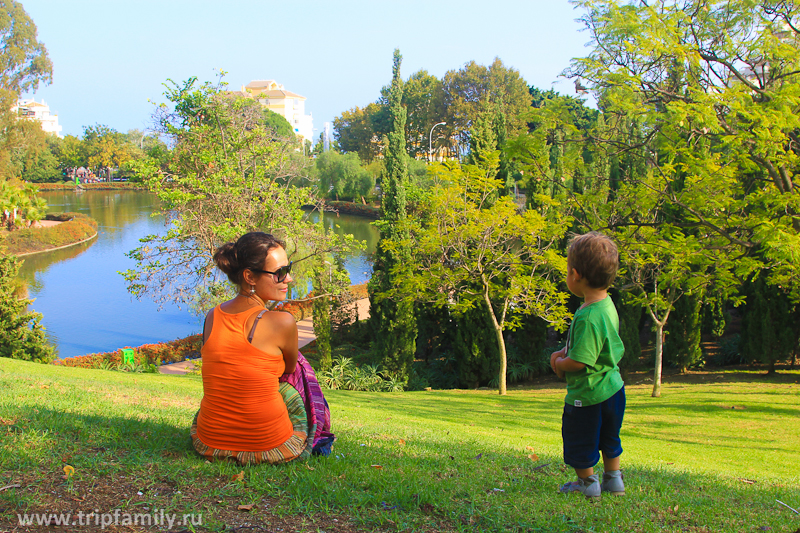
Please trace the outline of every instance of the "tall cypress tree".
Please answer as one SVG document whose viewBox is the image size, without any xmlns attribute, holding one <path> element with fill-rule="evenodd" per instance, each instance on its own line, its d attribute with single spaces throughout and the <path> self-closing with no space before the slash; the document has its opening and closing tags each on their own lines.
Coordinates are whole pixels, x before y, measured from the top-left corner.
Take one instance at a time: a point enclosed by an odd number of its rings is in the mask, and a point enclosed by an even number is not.
<svg viewBox="0 0 800 533">
<path fill-rule="evenodd" d="M 40 322 L 42 314 L 26 310 L 30 300 L 16 296 L 14 281 L 18 273 L 21 263 L 15 256 L 7 255 L 0 249 L 0 357 L 4 357 L 44 363 L 50 363 L 54 358 L 53 348 L 48 345 L 43 327 Z"/>
<path fill-rule="evenodd" d="M 407 158 L 405 137 L 406 109 L 402 106 L 403 84 L 400 74 L 401 56 L 397 48 L 394 52 L 393 75 L 389 96 L 389 112 L 391 127 L 384 156 L 385 172 L 382 184 L 383 193 L 382 198 L 380 230 L 381 238 L 377 247 L 372 276 L 368 286 L 370 301 L 370 315 L 369 324 L 372 337 L 372 345 L 386 370 L 395 372 L 402 381 L 408 378 L 415 353 L 416 325 L 412 303 L 382 296 L 393 287 L 392 270 L 397 264 L 411 266 L 412 255 L 410 250 L 403 246 L 393 249 L 385 244 L 390 241 L 398 242 L 407 241 L 408 231 L 406 224 L 406 189 L 408 182 Z"/>
</svg>

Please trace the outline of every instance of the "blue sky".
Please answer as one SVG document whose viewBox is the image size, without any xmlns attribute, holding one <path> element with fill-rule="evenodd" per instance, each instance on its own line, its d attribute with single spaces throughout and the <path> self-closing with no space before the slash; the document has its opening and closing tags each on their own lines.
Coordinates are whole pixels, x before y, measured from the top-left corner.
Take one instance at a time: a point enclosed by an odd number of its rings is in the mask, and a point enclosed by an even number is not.
<svg viewBox="0 0 800 533">
<path fill-rule="evenodd" d="M 163 102 L 163 83 L 168 79 L 180 81 L 196 76 L 201 80 L 213 80 L 218 69 L 227 71 L 226 81 L 235 89 L 255 79 L 275 79 L 289 90 L 306 97 L 306 112 L 313 113 L 316 138 L 326 121 L 355 106 L 363 106 L 378 98 L 380 89 L 390 81 L 393 48 L 398 47 L 403 55 L 402 73 L 404 78 L 421 68 L 440 78 L 449 70 L 458 69 L 471 60 L 488 66 L 497 56 L 508 66 L 518 69 L 527 83 L 545 89 L 552 87 L 565 94 L 575 94 L 572 82 L 557 77 L 573 57 L 586 55 L 589 36 L 575 20 L 581 15 L 565 0 L 422 1 L 296 0 L 289 2 L 227 2 L 199 0 L 21 0 L 34 22 L 54 64 L 54 82 L 32 95 L 40 102 L 43 98 L 58 115 L 64 134 L 81 135 L 83 126 L 103 123 L 120 131 L 150 127 L 153 104 Z"/>
</svg>

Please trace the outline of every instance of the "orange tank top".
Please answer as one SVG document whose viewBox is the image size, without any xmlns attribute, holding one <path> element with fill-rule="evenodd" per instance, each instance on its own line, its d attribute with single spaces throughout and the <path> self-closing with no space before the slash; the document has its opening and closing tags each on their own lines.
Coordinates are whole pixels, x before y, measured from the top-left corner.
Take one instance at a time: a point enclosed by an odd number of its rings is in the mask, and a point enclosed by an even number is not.
<svg viewBox="0 0 800 533">
<path fill-rule="evenodd" d="M 264 309 L 258 308 L 235 314 L 226 313 L 217 306 L 213 312 L 213 325 L 208 339 L 201 350 L 204 397 L 201 402 L 198 420 L 198 437 L 206 445 L 220 450 L 241 451 L 266 451 L 283 444 L 293 433 L 293 427 L 288 415 L 286 406 L 279 392 L 278 378 L 284 372 L 285 366 L 282 354 L 276 355 L 267 353 L 253 346 L 248 342 L 245 327 L 248 318 Z"/>
</svg>

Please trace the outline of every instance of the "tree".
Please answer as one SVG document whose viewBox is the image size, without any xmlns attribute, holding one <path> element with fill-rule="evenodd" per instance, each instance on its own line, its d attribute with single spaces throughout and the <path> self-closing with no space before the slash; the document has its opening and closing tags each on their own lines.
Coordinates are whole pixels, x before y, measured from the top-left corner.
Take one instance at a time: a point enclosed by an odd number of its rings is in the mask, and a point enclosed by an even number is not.
<svg viewBox="0 0 800 533">
<path fill-rule="evenodd" d="M 741 355 L 745 360 L 759 361 L 768 366 L 768 374 L 775 374 L 775 362 L 795 356 L 799 347 L 800 331 L 797 326 L 800 315 L 800 306 L 791 302 L 786 291 L 778 287 L 768 285 L 762 277 L 752 281 L 748 291 L 748 298 L 742 322 Z"/>
<path fill-rule="evenodd" d="M 396 266 L 401 265 L 407 268 L 411 263 L 412 254 L 408 248 L 391 246 L 391 242 L 403 241 L 407 239 L 406 191 L 408 183 L 407 156 L 405 138 L 406 111 L 402 104 L 403 84 L 400 72 L 402 57 L 396 48 L 393 57 L 392 81 L 389 102 L 389 110 L 392 123 L 384 156 L 385 174 L 382 185 L 381 219 L 379 225 L 381 237 L 377 247 L 372 276 L 368 285 L 370 304 L 369 328 L 372 334 L 372 347 L 382 360 L 382 364 L 385 369 L 396 374 L 401 381 L 408 381 L 415 352 L 416 325 L 413 301 L 386 296 L 398 277 L 406 275 L 396 271 Z"/>
<path fill-rule="evenodd" d="M 86 166 L 94 169 L 96 173 L 100 174 L 102 170 L 109 168 L 117 168 L 135 158 L 135 146 L 130 143 L 126 135 L 104 125 L 84 126 L 83 145 L 83 152 L 85 156 Z"/>
<path fill-rule="evenodd" d="M 53 149 L 60 140 L 57 136 L 45 133 L 38 121 L 22 119 L 16 121 L 6 132 L 7 146 L 13 145 L 13 149 L 9 150 L 9 157 L 6 176 L 30 182 L 42 182 L 59 180 L 61 175 L 56 158 L 53 153 Z"/>
<path fill-rule="evenodd" d="M 37 40 L 37 28 L 25 11 L 21 3 L 11 0 L 1 0 L 0 5 L 0 88 L 11 91 L 18 96 L 20 93 L 38 89 L 39 83 L 49 84 L 52 80 L 52 64 L 49 58 L 44 44 Z"/>
<path fill-rule="evenodd" d="M 616 2 L 581 0 L 575 3 L 586 11 L 583 20 L 595 44 L 589 56 L 574 60 L 566 76 L 580 76 L 595 92 L 609 128 L 608 135 L 594 139 L 617 155 L 640 151 L 640 161 L 662 175 L 661 183 L 654 189 L 670 208 L 670 223 L 694 231 L 705 240 L 704 247 L 719 246 L 737 250 L 750 271 L 764 269 L 773 285 L 789 287 L 793 300 L 800 300 L 800 278 L 795 267 L 800 248 L 800 197 L 796 185 L 800 123 L 800 50 L 797 24 L 800 6 L 796 1 L 746 0 L 710 3 L 702 0 Z M 633 123 L 639 124 L 638 135 L 618 135 Z"/>
<path fill-rule="evenodd" d="M 280 114 L 266 108 L 263 110 L 264 118 L 263 122 L 264 126 L 273 130 L 277 138 L 289 139 L 295 134 L 290 123 Z"/>
<path fill-rule="evenodd" d="M 430 130 L 436 124 L 445 120 L 444 97 L 441 81 L 423 69 L 411 75 L 404 83 L 402 105 L 406 108 L 407 118 L 405 130 L 407 145 L 407 151 L 412 158 L 418 158 L 427 159 L 429 147 L 431 143 Z M 382 97 L 378 102 L 388 111 L 388 92 L 389 87 L 382 89 Z M 381 118 L 388 115 L 383 113 L 376 117 L 376 130 L 380 132 L 388 128 L 382 128 Z M 446 145 L 448 140 L 436 135 L 433 144 Z"/>
<path fill-rule="evenodd" d="M 381 153 L 382 147 L 382 138 L 386 131 L 378 130 L 376 124 L 378 115 L 382 112 L 381 106 L 372 102 L 363 108 L 356 107 L 350 110 L 343 112 L 340 116 L 335 118 L 333 123 L 334 137 L 341 151 L 345 153 L 356 152 L 362 161 L 369 163 Z"/>
<path fill-rule="evenodd" d="M 55 154 L 62 172 L 69 168 L 77 168 L 86 164 L 86 156 L 83 142 L 79 138 L 72 135 L 66 135 L 60 142 Z"/>
<path fill-rule="evenodd" d="M 20 177 L 24 169 L 24 160 L 31 162 L 31 157 L 27 157 L 26 153 L 32 150 L 34 154 L 33 159 L 40 153 L 45 145 L 44 137 L 35 135 L 35 127 L 19 117 L 11 111 L 22 91 L 35 91 L 40 83 L 49 84 L 52 79 L 52 65 L 44 45 L 37 40 L 37 28 L 20 3 L 13 0 L 0 0 L 0 176 Z"/>
<path fill-rule="evenodd" d="M 701 335 L 701 305 L 705 291 L 703 290 L 685 296 L 679 299 L 674 306 L 673 319 L 665 331 L 669 341 L 665 347 L 665 360 L 678 367 L 680 373 L 685 373 L 689 368 L 702 362 Z"/>
<path fill-rule="evenodd" d="M 142 245 L 127 254 L 136 261 L 136 268 L 124 272 L 129 291 L 138 297 L 148 295 L 160 302 L 167 300 L 191 305 L 199 311 L 229 294 L 230 286 L 219 278 L 212 259 L 215 250 L 222 243 L 235 240 L 244 233 L 258 230 L 273 233 L 286 241 L 288 254 L 296 260 L 296 278 L 302 275 L 305 267 L 296 257 L 348 248 L 353 244 L 352 236 L 342 238 L 326 233 L 321 225 L 310 222 L 301 207 L 314 204 L 308 188 L 291 187 L 292 180 L 300 174 L 299 159 L 294 156 L 297 138 L 278 140 L 273 129 L 265 124 L 263 111 L 259 103 L 243 97 L 232 97 L 221 92 L 222 84 L 199 83 L 193 78 L 181 84 L 173 83 L 164 94 L 171 105 L 163 104 L 158 107 L 154 117 L 158 131 L 173 148 L 165 171 L 154 158 L 145 158 L 137 162 L 134 169 L 143 177 L 145 185 L 161 199 L 166 218 L 167 232 L 161 235 L 150 235 L 142 240 Z"/>
<path fill-rule="evenodd" d="M 315 162 L 319 183 L 320 195 L 327 198 L 357 201 L 371 193 L 375 186 L 375 179 L 367 170 L 362 167 L 357 153 L 341 154 L 332 150 L 319 155 Z"/>
<path fill-rule="evenodd" d="M 442 81 L 442 88 L 444 95 L 445 119 L 445 137 L 453 143 L 456 153 L 465 155 L 469 146 L 470 133 L 474 123 L 488 104 L 500 105 L 508 119 L 507 128 L 509 137 L 514 137 L 527 130 L 525 120 L 526 112 L 532 103 L 528 86 L 522 78 L 517 70 L 505 66 L 499 58 L 495 58 L 494 62 L 488 67 L 470 61 L 460 70 L 447 72 Z"/>
<path fill-rule="evenodd" d="M 479 165 L 437 164 L 431 165 L 438 182 L 429 192 L 422 210 L 425 218 L 411 238 L 392 240 L 391 249 L 415 249 L 414 268 L 409 269 L 407 263 L 395 266 L 395 294 L 449 308 L 456 315 L 479 309 L 490 324 L 499 357 L 499 394 L 506 394 L 507 361 L 504 330 L 517 327 L 524 313 L 534 314 L 559 327 L 564 327 L 567 316 L 566 294 L 558 289 L 556 278 L 566 269 L 565 259 L 556 252 L 555 248 L 565 229 L 564 220 L 549 221 L 532 209 L 519 213 L 513 198 L 501 197 L 492 203 L 501 185 L 496 178 L 499 153 L 495 152 Z"/>
<path fill-rule="evenodd" d="M 14 281 L 17 277 L 20 266 L 20 262 L 16 257 L 7 255 L 0 249 L 0 357 L 5 357 L 43 363 L 50 363 L 54 358 L 54 352 L 52 347 L 47 344 L 43 327 L 40 322 L 42 314 L 26 310 L 32 301 L 25 298 L 21 298 L 16 294 Z"/>
<path fill-rule="evenodd" d="M 631 303 L 641 305 L 649 314 L 655 327 L 655 362 L 652 397 L 660 397 L 663 361 L 665 328 L 677 302 L 683 298 L 697 299 L 712 282 L 718 287 L 728 288 L 737 285 L 737 280 L 734 274 L 737 267 L 733 258 L 720 253 L 719 249 L 706 247 L 704 239 L 664 224 L 657 227 L 644 227 L 630 226 L 619 228 L 616 234 L 620 250 L 620 264 L 624 273 L 621 281 L 623 290 L 629 292 Z M 658 210 L 648 213 L 654 218 L 658 216 Z M 687 359 L 697 354 L 686 353 Z M 642 188 L 634 187 L 638 192 Z"/>
<path fill-rule="evenodd" d="M 41 219 L 45 214 L 46 202 L 38 196 L 38 187 L 31 184 L 17 184 L 5 181 L 0 181 L 0 220 L 5 229 L 12 231 L 21 226 L 26 227 Z"/>
</svg>

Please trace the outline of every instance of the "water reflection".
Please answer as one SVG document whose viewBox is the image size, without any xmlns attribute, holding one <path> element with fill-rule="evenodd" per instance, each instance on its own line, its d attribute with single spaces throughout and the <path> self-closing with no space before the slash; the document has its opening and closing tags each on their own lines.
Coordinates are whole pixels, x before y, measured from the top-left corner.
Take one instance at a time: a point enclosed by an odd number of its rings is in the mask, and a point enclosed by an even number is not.
<svg viewBox="0 0 800 533">
<path fill-rule="evenodd" d="M 136 300 L 127 292 L 124 279 L 117 273 L 134 266 L 135 262 L 124 255 L 139 245 L 138 240 L 145 235 L 164 232 L 163 216 L 152 217 L 158 201 L 154 194 L 135 191 L 87 191 L 80 193 L 58 191 L 41 193 L 48 203 L 48 212 L 82 212 L 98 221 L 98 237 L 88 242 L 60 250 L 25 257 L 19 276 L 27 286 L 33 309 L 43 314 L 43 320 L 49 341 L 58 347 L 59 357 L 68 357 L 175 339 L 200 331 L 199 319 L 189 312 L 174 305 L 165 305 L 161 310 L 150 300 Z M 370 258 L 375 249 L 379 236 L 377 229 L 367 220 L 352 216 L 327 213 L 322 217 L 326 228 L 339 234 L 352 234 L 359 240 L 366 242 L 366 250 L 343 260 L 354 284 L 368 280 L 371 271 Z M 319 213 L 309 213 L 312 220 L 318 221 Z"/>
<path fill-rule="evenodd" d="M 132 267 L 135 263 L 124 255 L 137 246 L 140 237 L 163 230 L 163 217 L 151 217 L 157 203 L 156 195 L 134 191 L 88 191 L 80 193 L 58 191 L 43 193 L 49 212 L 82 212 L 98 221 L 98 237 L 92 241 L 64 249 L 25 257 L 19 276 L 27 283 L 30 298 L 34 299 L 33 308 L 42 314 L 49 341 L 57 347 L 60 358 L 179 338 L 199 331 L 198 319 L 187 310 L 166 304 L 162 310 L 150 300 L 135 301 L 127 292 L 124 280 L 118 272 Z"/>
<path fill-rule="evenodd" d="M 371 224 L 371 220 L 346 214 L 338 214 L 328 212 L 323 214 L 323 224 L 328 231 L 332 231 L 338 235 L 353 235 L 355 239 L 365 243 L 365 249 L 353 255 L 344 258 L 344 265 L 350 275 L 351 283 L 358 284 L 366 282 L 371 274 L 371 258 L 375 251 L 380 237 L 379 232 L 375 226 Z M 320 213 L 316 211 L 308 214 L 315 223 L 319 220 Z"/>
</svg>

